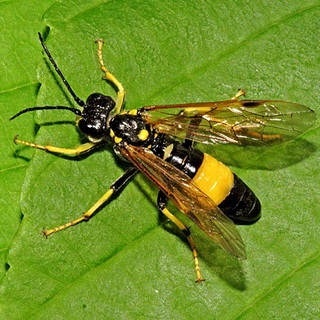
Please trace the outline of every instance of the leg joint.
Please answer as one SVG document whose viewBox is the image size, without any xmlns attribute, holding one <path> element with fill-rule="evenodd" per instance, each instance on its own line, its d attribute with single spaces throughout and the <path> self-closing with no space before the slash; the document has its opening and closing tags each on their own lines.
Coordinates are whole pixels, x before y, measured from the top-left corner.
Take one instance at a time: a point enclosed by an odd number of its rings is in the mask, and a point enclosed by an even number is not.
<svg viewBox="0 0 320 320">
<path fill-rule="evenodd" d="M 189 227 L 185 227 L 185 228 L 181 230 L 183 232 L 184 236 L 187 236 L 185 237 L 189 238 L 191 234 L 190 229 Z"/>
<path fill-rule="evenodd" d="M 160 211 L 161 211 L 166 208 L 167 203 L 168 199 L 166 195 L 161 191 L 159 191 L 157 201 L 157 206 Z"/>
</svg>

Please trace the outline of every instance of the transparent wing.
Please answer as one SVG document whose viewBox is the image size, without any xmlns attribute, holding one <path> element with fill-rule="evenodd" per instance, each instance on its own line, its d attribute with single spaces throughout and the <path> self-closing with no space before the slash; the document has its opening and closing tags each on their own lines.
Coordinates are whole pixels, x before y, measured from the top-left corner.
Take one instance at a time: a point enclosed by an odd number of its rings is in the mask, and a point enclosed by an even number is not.
<svg viewBox="0 0 320 320">
<path fill-rule="evenodd" d="M 284 101 L 260 100 L 229 100 L 216 102 L 186 104 L 155 106 L 145 107 L 141 109 L 146 121 L 152 124 L 157 131 L 183 139 L 189 139 L 197 142 L 210 144 L 223 143 L 228 143 L 242 145 L 270 145 L 293 139 L 301 134 L 311 127 L 316 119 L 316 114 L 310 109 L 303 105 Z"/>
<path fill-rule="evenodd" d="M 172 200 L 179 210 L 185 214 L 201 228 L 209 237 L 223 248 L 227 252 L 241 259 L 246 259 L 245 247 L 241 238 L 234 224 L 218 207 L 211 199 L 198 188 L 188 176 L 169 163 L 154 155 L 149 149 L 124 144 L 118 147 L 121 154 L 132 163 L 145 175 L 152 181 Z"/>
</svg>

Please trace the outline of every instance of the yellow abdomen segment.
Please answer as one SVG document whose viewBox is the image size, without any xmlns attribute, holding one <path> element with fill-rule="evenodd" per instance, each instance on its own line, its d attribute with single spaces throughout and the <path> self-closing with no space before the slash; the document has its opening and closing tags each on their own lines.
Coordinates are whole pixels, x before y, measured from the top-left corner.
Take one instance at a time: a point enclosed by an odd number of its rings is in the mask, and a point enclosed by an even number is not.
<svg viewBox="0 0 320 320">
<path fill-rule="evenodd" d="M 234 176 L 231 170 L 223 164 L 217 160 L 206 154 L 204 154 L 203 162 L 197 171 L 196 175 L 192 179 L 196 184 L 199 188 L 202 191 L 210 197 L 217 205 L 221 203 L 229 194 L 234 184 Z"/>
</svg>

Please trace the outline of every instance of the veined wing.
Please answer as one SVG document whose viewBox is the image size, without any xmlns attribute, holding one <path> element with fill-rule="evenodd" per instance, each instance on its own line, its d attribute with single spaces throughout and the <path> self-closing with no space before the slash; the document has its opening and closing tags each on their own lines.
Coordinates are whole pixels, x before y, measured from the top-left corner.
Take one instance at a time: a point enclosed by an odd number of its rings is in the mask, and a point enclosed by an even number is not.
<svg viewBox="0 0 320 320">
<path fill-rule="evenodd" d="M 312 110 L 305 106 L 300 104 L 283 101 L 271 100 L 228 100 L 226 101 L 156 106 L 142 107 L 142 113 L 148 123 L 152 124 L 154 128 L 160 132 L 183 139 L 188 139 L 205 144 L 228 143 L 242 145 L 272 145 L 295 138 L 310 128 L 316 120 L 316 115 Z"/>
<path fill-rule="evenodd" d="M 177 207 L 201 228 L 209 237 L 223 248 L 227 252 L 241 259 L 246 259 L 245 247 L 241 238 L 234 224 L 218 207 L 210 198 L 199 189 L 187 175 L 167 162 L 153 154 L 149 149 L 125 144 L 118 146 L 121 154 L 132 163 L 146 176 L 158 186 Z"/>
</svg>

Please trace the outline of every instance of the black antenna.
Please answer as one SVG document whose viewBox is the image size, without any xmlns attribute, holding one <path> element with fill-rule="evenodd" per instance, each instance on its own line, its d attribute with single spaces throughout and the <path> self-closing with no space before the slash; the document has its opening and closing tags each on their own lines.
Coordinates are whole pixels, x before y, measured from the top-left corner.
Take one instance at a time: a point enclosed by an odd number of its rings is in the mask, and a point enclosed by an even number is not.
<svg viewBox="0 0 320 320">
<path fill-rule="evenodd" d="M 38 31 L 38 37 L 39 35 L 40 42 L 49 60 L 55 69 L 55 70 L 60 77 L 67 89 L 72 96 L 75 101 L 79 106 L 84 107 L 85 105 L 84 101 L 79 98 L 75 93 L 64 76 L 54 60 L 49 51 L 49 50 L 45 44 L 41 34 Z"/>
<path fill-rule="evenodd" d="M 84 101 L 79 98 L 72 89 L 54 60 L 45 44 L 43 39 L 40 33 L 38 33 L 40 41 L 41 44 L 49 60 L 53 66 L 63 82 L 67 89 L 74 99 L 77 104 L 82 107 L 86 106 L 85 105 Z M 10 118 L 10 120 L 12 120 L 24 113 L 31 111 L 48 109 L 55 110 L 59 109 L 60 110 L 66 110 L 70 111 L 79 116 L 83 115 L 82 114 L 80 110 L 75 108 L 64 106 L 44 106 L 40 107 L 33 107 L 22 110 Z"/>
<path fill-rule="evenodd" d="M 52 109 L 58 109 L 67 110 L 72 112 L 77 115 L 81 116 L 81 110 L 78 109 L 65 106 L 43 106 L 41 107 L 35 107 L 27 108 L 23 110 L 22 110 L 10 118 L 9 120 L 12 120 L 24 113 L 31 111 L 40 110 L 42 110 L 47 109 L 45 110 Z"/>
</svg>

